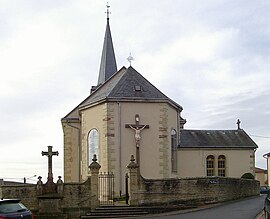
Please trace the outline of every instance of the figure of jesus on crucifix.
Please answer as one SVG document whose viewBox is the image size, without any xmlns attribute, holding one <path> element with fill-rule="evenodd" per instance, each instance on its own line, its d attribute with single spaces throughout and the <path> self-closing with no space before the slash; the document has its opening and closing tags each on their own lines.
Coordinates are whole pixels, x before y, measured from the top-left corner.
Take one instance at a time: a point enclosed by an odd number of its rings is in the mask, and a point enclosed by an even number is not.
<svg viewBox="0 0 270 219">
<path fill-rule="evenodd" d="M 136 147 L 139 147 L 140 145 L 141 136 L 140 135 L 141 130 L 142 130 L 148 125 L 144 125 L 144 126 L 140 128 L 137 126 L 138 127 L 134 127 L 131 125 L 128 126 L 135 131 L 135 135 Z"/>
<path fill-rule="evenodd" d="M 135 131 L 135 135 L 136 151 L 136 161 L 139 166 L 140 166 L 140 157 L 139 152 L 141 137 L 141 131 L 145 129 L 148 129 L 149 127 L 149 125 L 141 125 L 140 123 L 140 119 L 139 114 L 136 114 L 135 117 L 135 124 L 126 124 L 125 126 L 126 128 L 130 128 Z"/>
</svg>

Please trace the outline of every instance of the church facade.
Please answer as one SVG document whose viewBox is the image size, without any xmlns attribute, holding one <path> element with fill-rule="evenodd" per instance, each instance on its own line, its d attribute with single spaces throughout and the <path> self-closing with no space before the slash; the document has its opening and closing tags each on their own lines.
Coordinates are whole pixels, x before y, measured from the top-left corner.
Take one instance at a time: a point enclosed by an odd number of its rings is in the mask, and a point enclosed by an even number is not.
<svg viewBox="0 0 270 219">
<path fill-rule="evenodd" d="M 101 166 L 101 172 L 113 172 L 115 177 L 115 190 L 117 194 L 123 193 L 125 176 L 127 171 L 126 167 L 132 154 L 139 165 L 139 170 L 142 177 L 152 179 L 212 176 L 241 177 L 246 171 L 254 174 L 256 143 L 239 127 L 235 130 L 188 130 L 184 129 L 185 120 L 181 117 L 182 106 L 172 100 L 160 91 L 132 67 L 117 69 L 108 17 L 97 85 L 92 87 L 91 94 L 61 120 L 64 134 L 64 182 L 82 182 L 86 180 L 90 173 L 88 168 L 95 153 Z"/>
</svg>

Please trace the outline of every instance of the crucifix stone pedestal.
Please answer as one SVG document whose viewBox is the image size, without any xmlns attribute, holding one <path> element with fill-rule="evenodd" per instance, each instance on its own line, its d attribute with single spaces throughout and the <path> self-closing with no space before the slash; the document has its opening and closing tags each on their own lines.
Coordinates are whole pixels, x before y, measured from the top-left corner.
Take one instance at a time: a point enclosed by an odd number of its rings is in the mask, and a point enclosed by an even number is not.
<svg viewBox="0 0 270 219">
<path fill-rule="evenodd" d="M 42 156 L 47 156 L 48 158 L 48 175 L 47 182 L 43 185 L 41 178 L 43 177 L 39 177 L 39 180 L 37 184 L 37 188 L 38 188 L 40 192 L 38 198 L 38 214 L 47 215 L 44 217 L 48 218 L 52 218 L 50 216 L 55 214 L 60 216 L 63 212 L 62 203 L 64 187 L 63 182 L 59 176 L 58 179 L 57 184 L 53 182 L 52 163 L 52 158 L 54 155 L 58 156 L 58 151 L 52 151 L 52 146 L 48 146 L 48 151 L 42 151 Z"/>
<path fill-rule="evenodd" d="M 149 127 L 149 125 L 141 125 L 140 123 L 140 119 L 139 114 L 136 114 L 135 117 L 135 124 L 126 124 L 125 126 L 126 128 L 130 128 L 135 131 L 135 135 L 136 149 L 136 159 L 137 163 L 139 166 L 139 171 L 140 169 L 140 153 L 139 149 L 140 149 L 141 132 L 142 130 L 150 128 Z"/>
</svg>

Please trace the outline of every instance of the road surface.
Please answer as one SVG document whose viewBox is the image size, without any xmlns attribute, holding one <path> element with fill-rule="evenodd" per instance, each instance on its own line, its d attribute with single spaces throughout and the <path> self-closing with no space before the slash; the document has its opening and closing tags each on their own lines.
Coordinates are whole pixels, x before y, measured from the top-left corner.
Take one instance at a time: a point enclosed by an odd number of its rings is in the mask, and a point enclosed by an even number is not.
<svg viewBox="0 0 270 219">
<path fill-rule="evenodd" d="M 147 217 L 155 219 L 153 218 L 180 219 L 254 219 L 258 213 L 259 214 L 262 211 L 266 195 L 260 195 L 260 196 L 249 198 L 243 200 L 230 202 L 225 204 L 210 208 L 207 208 L 202 210 L 194 211 L 186 213 L 180 212 L 182 211 L 166 214 L 158 215 L 151 217 Z"/>
</svg>

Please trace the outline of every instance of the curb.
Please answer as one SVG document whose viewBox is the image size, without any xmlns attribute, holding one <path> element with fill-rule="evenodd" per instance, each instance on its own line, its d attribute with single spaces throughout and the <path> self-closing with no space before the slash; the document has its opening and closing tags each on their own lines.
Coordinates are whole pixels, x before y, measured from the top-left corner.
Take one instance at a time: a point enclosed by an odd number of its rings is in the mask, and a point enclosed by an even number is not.
<svg viewBox="0 0 270 219">
<path fill-rule="evenodd" d="M 254 219 L 265 219 L 265 213 L 263 209 Z"/>
</svg>

